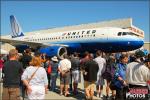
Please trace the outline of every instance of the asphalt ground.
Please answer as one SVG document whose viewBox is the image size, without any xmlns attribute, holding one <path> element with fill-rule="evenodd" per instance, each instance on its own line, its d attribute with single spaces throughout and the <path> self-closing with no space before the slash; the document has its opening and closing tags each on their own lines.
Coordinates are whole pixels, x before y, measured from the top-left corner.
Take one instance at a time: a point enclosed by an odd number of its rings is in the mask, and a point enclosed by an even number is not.
<svg viewBox="0 0 150 100">
<path fill-rule="evenodd" d="M 83 77 L 81 74 L 81 81 L 78 85 L 78 94 L 76 95 L 72 95 L 74 94 L 70 92 L 69 96 L 67 97 L 66 98 L 63 94 L 61 97 L 60 93 L 59 95 L 60 91 L 59 85 L 60 87 L 60 80 L 58 76 L 56 84 L 57 85 L 56 90 L 55 92 L 49 91 L 48 92 L 45 96 L 45 100 L 51 100 L 49 99 L 53 100 L 57 99 L 58 100 L 77 100 L 75 99 L 81 100 L 85 100 L 84 88 L 84 84 Z M 103 98 L 101 98 L 94 96 L 94 98 L 92 99 L 105 100 L 106 100 L 105 96 L 106 94 L 105 90 L 106 92 L 106 82 L 105 80 L 105 85 L 103 87 L 103 93 L 102 94 L 104 95 Z M 2 83 L 0 83 L 0 100 L 2 100 L 2 97 L 1 99 L 2 95 Z M 28 100 L 26 96 L 24 100 Z M 95 85 L 95 90 L 96 90 L 96 86 Z M 21 99 L 23 100 L 22 96 Z M 96 94 L 96 93 L 95 91 L 95 96 Z M 110 94 L 111 96 L 111 93 Z"/>
</svg>

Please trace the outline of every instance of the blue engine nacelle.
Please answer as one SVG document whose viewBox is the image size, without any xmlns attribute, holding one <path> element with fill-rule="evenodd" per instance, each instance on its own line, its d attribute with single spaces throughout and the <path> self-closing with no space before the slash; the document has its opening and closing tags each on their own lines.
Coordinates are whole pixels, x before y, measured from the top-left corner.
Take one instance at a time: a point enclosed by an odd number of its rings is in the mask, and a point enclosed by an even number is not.
<svg viewBox="0 0 150 100">
<path fill-rule="evenodd" d="M 52 47 L 41 48 L 39 49 L 40 53 L 46 53 L 46 55 L 52 57 L 52 56 L 56 56 L 60 58 L 65 54 L 67 54 L 67 49 L 65 47 L 55 46 L 50 46 Z"/>
</svg>

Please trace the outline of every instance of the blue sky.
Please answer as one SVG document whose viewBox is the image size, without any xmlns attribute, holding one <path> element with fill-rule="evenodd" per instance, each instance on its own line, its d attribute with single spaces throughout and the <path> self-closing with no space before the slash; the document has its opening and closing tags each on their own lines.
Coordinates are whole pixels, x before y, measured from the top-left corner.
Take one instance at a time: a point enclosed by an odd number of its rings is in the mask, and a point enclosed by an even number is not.
<svg viewBox="0 0 150 100">
<path fill-rule="evenodd" d="M 150 41 L 149 36 L 150 38 L 149 31 L 150 26 L 149 23 L 149 17 L 150 19 L 149 9 L 150 5 L 149 4 L 149 0 L 133 1 L 128 1 L 130 0 L 124 1 L 112 1 L 108 0 L 110 1 L 2 1 L 1 6 L 1 34 L 4 35 L 11 33 L 9 18 L 10 15 L 15 15 L 21 26 L 24 32 L 29 32 L 37 30 L 45 29 L 50 28 L 67 26 L 71 25 L 75 25 L 87 23 L 97 22 L 116 19 L 125 18 L 129 18 L 129 17 L 133 18 L 133 24 L 138 27 L 145 31 L 145 41 Z"/>
</svg>

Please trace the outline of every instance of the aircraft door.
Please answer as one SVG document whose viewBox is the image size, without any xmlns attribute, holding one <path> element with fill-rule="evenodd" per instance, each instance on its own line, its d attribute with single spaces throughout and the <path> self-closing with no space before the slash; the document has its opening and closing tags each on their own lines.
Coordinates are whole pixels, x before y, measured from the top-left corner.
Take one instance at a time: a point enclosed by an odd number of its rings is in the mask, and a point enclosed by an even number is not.
<svg viewBox="0 0 150 100">
<path fill-rule="evenodd" d="M 107 41 L 108 39 L 108 34 L 109 34 L 107 30 L 99 30 L 97 36 L 99 39 L 99 40 L 103 42 L 103 41 Z"/>
</svg>

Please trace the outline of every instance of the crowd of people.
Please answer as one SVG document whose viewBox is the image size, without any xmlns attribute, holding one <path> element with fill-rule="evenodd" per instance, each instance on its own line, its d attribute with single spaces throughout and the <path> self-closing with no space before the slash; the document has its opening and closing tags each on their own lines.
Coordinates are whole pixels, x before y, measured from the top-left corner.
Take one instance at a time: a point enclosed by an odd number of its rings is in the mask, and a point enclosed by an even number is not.
<svg viewBox="0 0 150 100">
<path fill-rule="evenodd" d="M 76 96 L 79 92 L 78 84 L 81 82 L 81 75 L 83 75 L 84 83 L 84 89 L 85 99 L 92 100 L 94 95 L 100 98 L 104 97 L 103 91 L 103 87 L 106 81 L 106 96 L 105 94 L 106 99 L 121 100 L 126 100 L 126 94 L 130 88 L 144 88 L 148 89 L 148 84 L 150 80 L 150 54 L 146 54 L 140 50 L 136 51 L 134 54 L 124 53 L 104 53 L 99 50 L 93 54 L 86 51 L 82 57 L 79 53 L 75 53 L 70 55 L 64 54 L 61 59 L 55 56 L 54 57 L 50 57 L 45 54 L 42 54 L 37 51 L 32 55 L 30 49 L 26 49 L 24 53 L 20 56 L 15 48 L 9 51 L 8 59 L 4 61 L 3 60 L 1 55 L 1 59 L 0 64 L 0 69 L 2 69 L 2 77 L 3 87 L 2 100 L 20 100 L 20 96 L 25 97 L 25 94 L 30 100 L 35 99 L 44 99 L 47 92 L 50 91 L 56 92 L 56 82 L 59 76 L 60 82 L 60 86 L 58 86 L 60 89 L 59 94 L 67 97 L 71 93 Z M 110 96 L 110 89 L 112 93 Z"/>
</svg>

